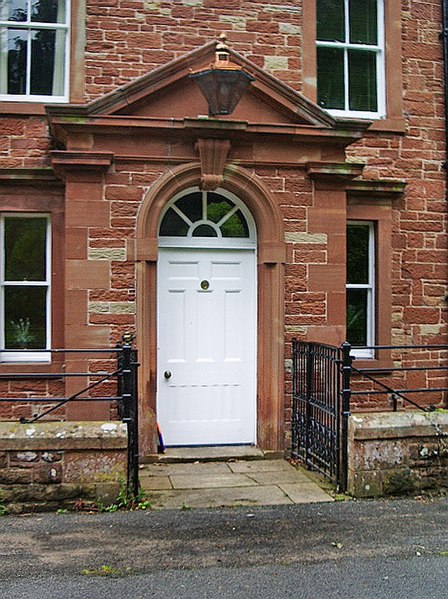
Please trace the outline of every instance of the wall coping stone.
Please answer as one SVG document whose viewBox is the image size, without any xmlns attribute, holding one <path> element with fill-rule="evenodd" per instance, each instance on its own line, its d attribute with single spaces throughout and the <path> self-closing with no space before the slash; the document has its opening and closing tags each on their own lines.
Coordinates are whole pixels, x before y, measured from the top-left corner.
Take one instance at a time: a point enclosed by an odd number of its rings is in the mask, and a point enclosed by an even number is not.
<svg viewBox="0 0 448 599">
<path fill-rule="evenodd" d="M 30 424 L 7 422 L 0 422 L 0 450 L 6 451 L 29 450 L 56 450 L 123 449 L 127 448 L 127 425 L 121 422 L 105 421 L 73 421 L 69 422 L 38 422 Z"/>
<path fill-rule="evenodd" d="M 349 420 L 349 431 L 350 437 L 354 440 L 385 439 L 390 439 L 408 437 L 419 437 L 436 436 L 440 434 L 448 435 L 448 412 L 437 412 L 407 411 L 405 412 L 392 412 L 360 413 L 352 414 Z"/>
</svg>

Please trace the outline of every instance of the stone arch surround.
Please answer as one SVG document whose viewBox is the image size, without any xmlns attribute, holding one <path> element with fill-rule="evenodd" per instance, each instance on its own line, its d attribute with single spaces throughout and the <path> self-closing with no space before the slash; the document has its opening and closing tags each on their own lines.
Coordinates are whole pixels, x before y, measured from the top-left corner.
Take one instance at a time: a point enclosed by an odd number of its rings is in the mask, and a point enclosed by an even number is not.
<svg viewBox="0 0 448 599">
<path fill-rule="evenodd" d="M 262 449 L 280 451 L 284 449 L 284 276 L 286 253 L 283 223 L 280 211 L 272 195 L 256 175 L 240 166 L 228 166 L 224 171 L 224 179 L 220 187 L 229 190 L 240 198 L 251 212 L 257 227 L 258 246 L 257 251 L 258 300 L 257 395 L 257 443 Z M 137 344 L 140 364 L 139 381 L 140 452 L 142 456 L 154 452 L 156 448 L 155 424 L 157 367 L 157 284 L 158 228 L 161 214 L 167 202 L 176 194 L 190 187 L 200 185 L 201 169 L 199 163 L 190 163 L 172 169 L 162 176 L 145 196 L 138 215 L 135 253 L 137 277 Z"/>
</svg>

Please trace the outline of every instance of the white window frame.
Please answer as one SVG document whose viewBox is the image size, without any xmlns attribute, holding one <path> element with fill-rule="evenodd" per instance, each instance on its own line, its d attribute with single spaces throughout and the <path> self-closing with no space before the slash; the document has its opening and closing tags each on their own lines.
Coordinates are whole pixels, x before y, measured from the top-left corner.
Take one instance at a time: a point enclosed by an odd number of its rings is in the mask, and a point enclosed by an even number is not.
<svg viewBox="0 0 448 599">
<path fill-rule="evenodd" d="M 375 248 L 375 224 L 373 221 L 361 220 L 348 220 L 346 226 L 357 225 L 365 227 L 369 226 L 368 255 L 369 266 L 368 269 L 368 282 L 360 284 L 346 283 L 346 289 L 363 289 L 367 290 L 366 325 L 366 331 L 367 347 L 352 347 L 351 354 L 353 357 L 365 359 L 372 359 L 376 356 L 374 350 L 371 346 L 375 346 L 376 311 L 376 268 L 375 259 L 376 255 Z"/>
<path fill-rule="evenodd" d="M 69 98 L 70 66 L 70 34 L 71 12 L 71 0 L 61 0 L 65 2 L 65 23 L 51 23 L 27 20 L 28 21 L 13 21 L 2 19 L 1 8 L 0 11 L 0 77 L 7 77 L 8 38 L 7 33 L 9 29 L 19 29 L 28 32 L 27 39 L 27 61 L 26 94 L 14 94 L 0 93 L 0 101 L 27 102 L 43 102 L 48 103 L 67 102 Z M 30 93 L 31 75 L 31 31 L 36 29 L 45 30 L 53 30 L 57 32 L 61 32 L 65 35 L 64 54 L 64 64 L 59 67 L 63 69 L 64 77 L 64 90 L 62 95 L 39 95 Z M 29 18 L 31 14 L 31 0 L 27 0 L 28 14 Z M 1 84 L 0 89 L 6 86 L 6 82 L 0 81 Z M 58 57 L 55 56 L 55 63 Z"/>
<path fill-rule="evenodd" d="M 47 362 L 51 361 L 51 354 L 49 350 L 51 346 L 51 279 L 52 265 L 51 261 L 52 253 L 52 237 L 51 218 L 48 213 L 22 213 L 9 212 L 0 214 L 0 241 L 1 247 L 0 274 L 0 362 Z M 46 347 L 41 350 L 11 350 L 5 349 L 4 302 L 4 289 L 8 286 L 20 286 L 29 287 L 34 286 L 47 287 L 46 302 Z M 5 219 L 10 218 L 44 218 L 47 220 L 46 239 L 46 277 L 44 281 L 5 281 L 5 235 L 4 230 Z"/>
<path fill-rule="evenodd" d="M 371 119 L 376 119 L 386 117 L 386 106 L 385 93 L 386 89 L 385 78 L 385 34 L 384 11 L 384 0 L 377 0 L 377 21 L 378 43 L 374 45 L 349 43 L 350 38 L 349 7 L 349 0 L 344 0 L 345 6 L 345 38 L 346 42 L 316 40 L 316 47 L 337 48 L 344 50 L 344 97 L 345 109 L 335 109 L 327 108 L 327 112 L 336 117 L 351 117 Z M 377 92 L 377 111 L 355 111 L 349 109 L 349 69 L 348 50 L 356 50 L 369 51 L 376 54 Z"/>
</svg>

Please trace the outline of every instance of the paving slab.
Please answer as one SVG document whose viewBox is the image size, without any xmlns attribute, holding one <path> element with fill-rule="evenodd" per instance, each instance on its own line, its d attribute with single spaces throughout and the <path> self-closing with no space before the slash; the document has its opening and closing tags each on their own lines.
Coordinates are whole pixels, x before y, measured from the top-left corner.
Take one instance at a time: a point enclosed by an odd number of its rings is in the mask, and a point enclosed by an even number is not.
<svg viewBox="0 0 448 599">
<path fill-rule="evenodd" d="M 140 483 L 141 487 L 144 491 L 153 490 L 164 490 L 173 488 L 171 482 L 170 478 L 167 476 L 140 476 Z"/>
<path fill-rule="evenodd" d="M 241 461 L 228 462 L 229 469 L 236 473 L 264 472 L 271 471 L 275 471 L 275 472 L 296 470 L 295 467 L 285 460 L 281 459 L 275 459 L 273 460 Z"/>
<path fill-rule="evenodd" d="M 253 472 L 247 471 L 246 476 L 260 485 L 265 485 L 285 483 L 302 483 L 306 484 L 311 482 L 307 476 L 293 468 L 291 470 L 283 471 Z"/>
<path fill-rule="evenodd" d="M 209 508 L 249 506 L 278 505 L 292 505 L 293 502 L 278 486 L 273 486 L 237 488 L 203 489 L 199 492 L 191 490 L 156 492 L 150 495 L 149 499 L 153 508 L 169 509 Z"/>
<path fill-rule="evenodd" d="M 230 474 L 231 472 L 226 462 L 195 462 L 193 463 L 163 463 L 147 464 L 140 468 L 140 475 L 153 476 L 170 476 L 180 474 L 188 475 L 201 474 Z"/>
<path fill-rule="evenodd" d="M 216 474 L 201 475 L 196 474 L 182 475 L 173 475 L 170 477 L 172 485 L 174 489 L 200 489 L 215 488 L 238 487 L 254 486 L 258 485 L 255 481 L 242 474 L 229 473 L 227 474 Z"/>
<path fill-rule="evenodd" d="M 301 482 L 297 483 L 282 483 L 278 485 L 280 489 L 286 493 L 293 503 L 297 504 L 302 503 L 307 503 L 330 502 L 334 501 L 333 497 L 324 491 L 316 484 L 311 481 L 308 483 Z"/>
<path fill-rule="evenodd" d="M 141 486 L 148 494 L 150 501 L 155 508 L 184 508 L 254 505 L 274 505 L 330 501 L 334 499 L 303 471 L 284 460 L 277 459 L 261 460 L 234 460 L 230 461 L 208 462 L 154 463 L 141 466 L 140 471 Z"/>
</svg>

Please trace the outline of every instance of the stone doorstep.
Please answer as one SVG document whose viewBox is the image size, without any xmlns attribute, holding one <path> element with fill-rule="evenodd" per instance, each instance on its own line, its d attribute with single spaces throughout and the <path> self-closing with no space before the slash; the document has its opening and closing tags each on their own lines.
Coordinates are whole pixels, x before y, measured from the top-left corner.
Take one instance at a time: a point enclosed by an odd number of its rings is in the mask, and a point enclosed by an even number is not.
<svg viewBox="0 0 448 599">
<path fill-rule="evenodd" d="M 209 446 L 187 447 L 172 447 L 166 448 L 165 453 L 143 456 L 140 460 L 141 464 L 156 463 L 210 462 L 228 461 L 231 460 L 263 460 L 284 459 L 284 453 L 280 451 L 261 450 L 260 448 L 250 445 L 237 445 L 233 446 Z"/>
</svg>

